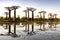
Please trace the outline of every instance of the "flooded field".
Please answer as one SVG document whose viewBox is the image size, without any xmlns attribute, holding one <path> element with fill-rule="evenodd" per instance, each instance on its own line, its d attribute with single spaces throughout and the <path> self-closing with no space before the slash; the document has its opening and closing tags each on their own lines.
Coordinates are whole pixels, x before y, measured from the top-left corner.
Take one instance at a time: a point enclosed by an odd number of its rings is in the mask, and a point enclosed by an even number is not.
<svg viewBox="0 0 60 40">
<path fill-rule="evenodd" d="M 49 22 L 44 22 L 46 23 L 24 23 L 14 24 L 16 23 L 12 24 L 7 25 L 9 24 L 1 24 L 0 27 L 0 40 L 60 40 L 60 24 L 59 24 L 55 22 L 52 23 L 52 22 L 47 23 Z"/>
</svg>

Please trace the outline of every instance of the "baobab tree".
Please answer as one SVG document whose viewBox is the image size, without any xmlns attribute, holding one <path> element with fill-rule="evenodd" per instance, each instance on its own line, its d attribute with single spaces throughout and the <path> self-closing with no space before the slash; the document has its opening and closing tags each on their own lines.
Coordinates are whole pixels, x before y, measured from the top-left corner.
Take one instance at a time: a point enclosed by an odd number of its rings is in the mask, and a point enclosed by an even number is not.
<svg viewBox="0 0 60 40">
<path fill-rule="evenodd" d="M 5 7 L 9 12 L 9 22 L 11 18 L 11 10 L 14 10 L 10 7 Z"/>
<path fill-rule="evenodd" d="M 27 7 L 28 17 L 28 22 L 29 20 L 29 9 L 31 9 Z"/>
<path fill-rule="evenodd" d="M 52 13 L 49 13 L 48 16 L 51 20 L 53 17 Z"/>
<path fill-rule="evenodd" d="M 40 13 L 40 18 L 42 18 L 41 12 L 37 12 Z"/>
<path fill-rule="evenodd" d="M 52 15 L 53 20 L 55 16 L 56 15 Z"/>
<path fill-rule="evenodd" d="M 6 20 L 8 16 L 8 12 L 5 12 L 6 16 Z"/>
<path fill-rule="evenodd" d="M 57 15 L 58 14 L 54 14 L 55 20 Z"/>
<path fill-rule="evenodd" d="M 23 10 L 24 13 L 25 11 L 25 15 L 27 19 L 27 10 Z"/>
<path fill-rule="evenodd" d="M 33 8 L 28 9 L 32 12 L 32 20 L 34 20 L 34 11 L 37 9 Z"/>
<path fill-rule="evenodd" d="M 16 9 L 20 8 L 18 7 L 20 6 L 12 6 L 12 8 L 14 11 L 14 22 L 16 18 Z"/>
<path fill-rule="evenodd" d="M 52 15 L 54 16 L 55 22 L 57 18 L 57 14 Z"/>
<path fill-rule="evenodd" d="M 46 11 L 42 11 L 39 13 L 43 13 L 43 19 L 45 19 L 45 15 Z"/>
</svg>

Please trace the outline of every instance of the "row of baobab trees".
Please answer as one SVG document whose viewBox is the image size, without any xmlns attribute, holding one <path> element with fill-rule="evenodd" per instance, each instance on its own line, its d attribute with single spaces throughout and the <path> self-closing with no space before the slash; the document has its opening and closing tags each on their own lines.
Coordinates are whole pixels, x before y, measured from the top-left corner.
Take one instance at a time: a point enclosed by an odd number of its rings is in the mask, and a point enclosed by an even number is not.
<svg viewBox="0 0 60 40">
<path fill-rule="evenodd" d="M 8 12 L 5 12 L 6 15 L 6 18 L 7 18 L 7 14 L 9 14 L 9 20 L 11 19 L 11 11 L 14 10 L 14 22 L 16 18 L 16 9 L 18 9 L 20 6 L 11 6 L 11 7 L 5 7 L 8 10 Z M 27 7 L 27 9 L 22 11 L 25 12 L 26 16 L 27 19 L 29 19 L 29 13 L 30 13 L 30 10 L 32 12 L 32 22 L 34 20 L 34 11 L 36 11 L 36 9 L 35 8 Z M 40 18 L 42 18 L 45 19 L 45 13 L 46 13 L 46 11 L 41 11 L 37 13 L 40 13 Z M 49 13 L 50 18 L 56 18 L 57 14 L 52 15 L 52 13 Z M 14 24 L 14 33 L 16 34 L 16 24 Z M 32 33 L 34 31 L 34 23 L 32 23 Z M 11 33 L 10 29 L 11 30 L 11 25 L 9 25 L 9 33 Z M 29 34 L 29 22 L 28 25 L 27 24 L 28 28 L 27 29 L 28 29 L 28 34 Z M 46 25 L 44 24 L 43 26 Z M 42 13 L 43 15 L 41 15 Z M 42 17 L 42 16 L 44 16 Z M 28 14 L 28 15 L 27 15 Z M 27 16 L 28 16 L 28 17 Z"/>
<path fill-rule="evenodd" d="M 6 19 L 8 14 L 9 16 L 9 21 L 11 18 L 11 11 L 14 10 L 14 22 L 16 18 L 16 9 L 20 8 L 20 6 L 13 6 L 9 7 L 5 7 L 8 11 L 9 12 L 5 12 L 6 16 Z M 25 12 L 26 18 L 29 19 L 29 11 L 32 12 L 32 20 L 34 20 L 34 11 L 36 11 L 36 9 L 31 7 L 27 7 L 27 9 L 22 11 Z M 41 11 L 37 13 L 40 13 L 40 18 L 45 19 L 45 15 L 46 11 Z M 49 18 L 56 18 L 57 14 L 52 15 L 52 13 L 49 13 L 48 17 L 49 15 Z M 43 15 L 42 16 L 42 14 L 43 14 Z M 27 16 L 28 16 L 28 17 L 27 18 Z"/>
</svg>

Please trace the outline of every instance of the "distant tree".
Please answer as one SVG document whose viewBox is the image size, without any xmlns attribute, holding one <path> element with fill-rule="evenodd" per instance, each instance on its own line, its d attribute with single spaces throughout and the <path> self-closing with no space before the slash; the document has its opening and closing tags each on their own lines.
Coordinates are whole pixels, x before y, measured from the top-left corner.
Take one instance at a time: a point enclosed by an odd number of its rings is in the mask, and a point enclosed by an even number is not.
<svg viewBox="0 0 60 40">
<path fill-rule="evenodd" d="M 45 19 L 45 15 L 46 11 L 42 11 L 39 13 L 43 13 L 43 19 Z"/>
<path fill-rule="evenodd" d="M 8 12 L 5 12 L 6 16 L 6 20 L 8 17 Z"/>
<path fill-rule="evenodd" d="M 27 13 L 28 11 L 27 10 L 23 10 L 24 13 L 25 11 L 25 15 L 27 19 Z"/>
<path fill-rule="evenodd" d="M 41 12 L 37 12 L 40 13 L 40 18 L 42 18 Z"/>
<path fill-rule="evenodd" d="M 55 19 L 56 19 L 57 15 L 58 14 L 54 14 Z"/>
<path fill-rule="evenodd" d="M 52 13 L 49 13 L 48 15 L 49 19 L 52 19 L 53 17 Z"/>
<path fill-rule="evenodd" d="M 54 18 L 56 22 L 57 20 L 57 14 L 54 14 Z"/>
</svg>

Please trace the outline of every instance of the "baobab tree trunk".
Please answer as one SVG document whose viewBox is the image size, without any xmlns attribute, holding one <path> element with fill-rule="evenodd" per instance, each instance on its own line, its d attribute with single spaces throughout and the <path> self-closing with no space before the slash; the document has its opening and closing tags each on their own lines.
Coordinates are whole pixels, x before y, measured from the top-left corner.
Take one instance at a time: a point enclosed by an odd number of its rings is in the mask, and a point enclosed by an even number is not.
<svg viewBox="0 0 60 40">
<path fill-rule="evenodd" d="M 26 17 L 27 19 L 27 13 L 25 13 Z"/>
<path fill-rule="evenodd" d="M 34 14 L 32 10 L 32 22 L 34 19 Z"/>
<path fill-rule="evenodd" d="M 42 18 L 41 12 L 40 14 L 40 18 Z"/>
<path fill-rule="evenodd" d="M 55 18 L 56 20 L 56 16 L 55 14 Z"/>
<path fill-rule="evenodd" d="M 29 20 L 29 8 L 28 10 L 28 22 Z"/>
<path fill-rule="evenodd" d="M 6 20 L 7 18 L 7 13 L 6 15 Z"/>
<path fill-rule="evenodd" d="M 45 13 L 43 13 L 43 19 L 45 19 Z"/>
<path fill-rule="evenodd" d="M 11 18 L 11 10 L 9 10 L 9 21 L 12 21 L 10 20 Z"/>
<path fill-rule="evenodd" d="M 14 9 L 14 21 L 16 21 L 16 9 Z"/>
</svg>

